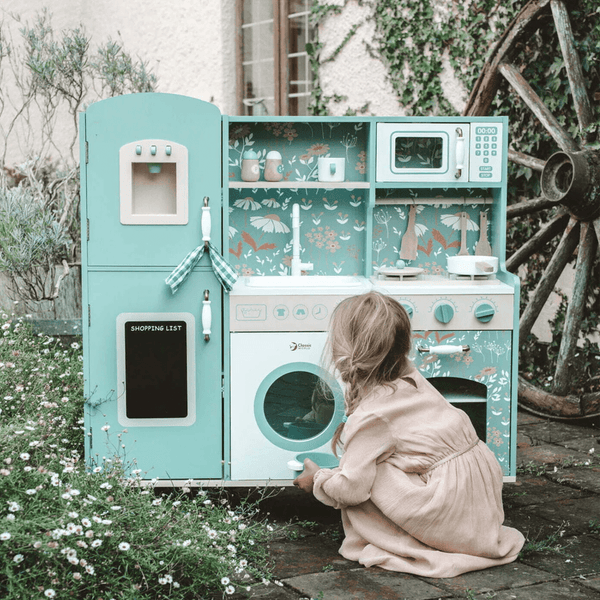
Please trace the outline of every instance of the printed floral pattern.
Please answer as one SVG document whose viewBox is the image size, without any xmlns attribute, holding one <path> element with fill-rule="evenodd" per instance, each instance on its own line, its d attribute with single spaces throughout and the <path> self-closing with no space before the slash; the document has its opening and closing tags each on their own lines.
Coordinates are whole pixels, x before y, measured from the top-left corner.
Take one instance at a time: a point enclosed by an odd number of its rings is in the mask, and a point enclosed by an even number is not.
<svg viewBox="0 0 600 600">
<path fill-rule="evenodd" d="M 408 262 L 408 266 L 423 268 L 426 274 L 440 274 L 446 272 L 447 262 L 447 255 L 455 255 L 460 245 L 460 212 L 465 211 L 468 216 L 466 229 L 468 249 L 471 255 L 479 238 L 480 211 L 485 210 L 485 205 L 466 200 L 465 205 L 444 204 L 444 198 L 440 198 L 440 204 L 432 205 L 419 204 L 419 194 L 414 192 L 412 200 L 417 207 L 415 230 L 418 242 L 416 259 Z M 390 205 L 380 204 L 374 208 L 373 226 L 372 265 L 373 271 L 382 266 L 394 265 L 399 258 L 401 241 L 407 229 L 409 204 L 403 205 Z M 474 190 L 459 190 L 468 196 L 473 194 Z M 423 195 L 429 197 L 431 190 L 423 190 Z M 482 190 L 476 190 L 480 195 Z M 484 190 L 483 195 L 488 196 Z"/>
<path fill-rule="evenodd" d="M 346 181 L 365 181 L 367 172 L 367 128 L 364 123 L 284 123 L 278 122 L 256 124 L 244 123 L 231 123 L 229 135 L 229 180 L 241 180 L 241 161 L 245 151 L 251 149 L 258 154 L 262 180 L 266 156 L 269 151 L 277 151 L 282 154 L 283 181 L 317 181 L 318 157 L 346 158 Z"/>
<path fill-rule="evenodd" d="M 416 365 L 426 378 L 447 377 L 455 377 L 471 380 L 485 385 L 487 390 L 486 425 L 486 442 L 494 452 L 505 474 L 509 474 L 510 464 L 510 441 L 511 381 L 510 374 L 511 364 L 510 347 L 512 335 L 510 331 L 470 331 L 457 333 L 451 332 L 427 332 L 413 332 L 414 346 L 421 344 L 427 346 L 440 344 L 467 345 L 471 348 L 468 352 L 439 356 L 435 354 L 413 351 L 412 358 Z M 457 407 L 468 412 L 477 408 L 477 402 L 472 403 L 456 403 Z"/>
<path fill-rule="evenodd" d="M 301 208 L 300 241 L 303 261 L 314 263 L 313 274 L 328 274 L 355 275 L 364 273 L 364 255 L 358 251 L 357 242 L 365 231 L 364 209 L 365 199 L 362 193 L 353 193 L 349 196 L 347 190 L 307 190 L 301 198 L 287 190 L 278 189 L 256 190 L 239 190 L 231 189 L 230 194 L 230 260 L 241 275 L 284 275 L 290 273 L 292 249 L 291 212 L 293 203 L 298 203 Z M 236 191 L 244 197 L 235 198 Z"/>
</svg>

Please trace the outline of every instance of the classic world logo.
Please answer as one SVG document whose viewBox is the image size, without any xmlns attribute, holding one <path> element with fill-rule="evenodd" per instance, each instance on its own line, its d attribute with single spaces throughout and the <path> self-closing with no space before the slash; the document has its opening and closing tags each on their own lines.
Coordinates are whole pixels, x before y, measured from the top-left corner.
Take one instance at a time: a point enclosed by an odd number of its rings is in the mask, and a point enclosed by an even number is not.
<svg viewBox="0 0 600 600">
<path fill-rule="evenodd" d="M 290 345 L 290 349 L 291 351 L 302 350 L 310 350 L 311 348 L 311 344 L 305 344 L 301 343 L 291 342 Z"/>
</svg>

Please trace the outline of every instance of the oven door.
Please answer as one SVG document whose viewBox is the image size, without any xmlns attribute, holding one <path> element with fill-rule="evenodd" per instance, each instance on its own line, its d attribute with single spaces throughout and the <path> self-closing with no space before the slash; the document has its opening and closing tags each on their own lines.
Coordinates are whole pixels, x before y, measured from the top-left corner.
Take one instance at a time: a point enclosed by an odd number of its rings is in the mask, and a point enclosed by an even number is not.
<svg viewBox="0 0 600 600">
<path fill-rule="evenodd" d="M 468 156 L 469 140 L 469 123 L 394 123 L 386 122 L 377 124 L 377 142 L 376 175 L 378 182 L 467 182 L 469 174 Z"/>
</svg>

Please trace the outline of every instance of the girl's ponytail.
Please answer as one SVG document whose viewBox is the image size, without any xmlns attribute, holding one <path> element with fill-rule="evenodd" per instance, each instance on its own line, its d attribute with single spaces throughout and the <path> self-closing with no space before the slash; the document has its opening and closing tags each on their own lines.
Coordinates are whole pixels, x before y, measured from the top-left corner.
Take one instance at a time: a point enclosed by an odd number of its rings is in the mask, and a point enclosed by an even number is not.
<svg viewBox="0 0 600 600">
<path fill-rule="evenodd" d="M 331 366 L 345 385 L 344 393 L 346 418 L 354 412 L 361 401 L 380 385 L 388 385 L 395 389 L 394 382 L 409 369 L 408 355 L 411 347 L 411 331 L 410 320 L 404 308 L 394 299 L 376 292 L 370 292 L 364 295 L 351 297 L 341 301 L 333 313 L 326 351 L 329 356 Z M 342 422 L 337 428 L 332 439 L 332 451 L 337 456 L 337 446 L 342 446 L 341 437 L 346 422 Z"/>
</svg>

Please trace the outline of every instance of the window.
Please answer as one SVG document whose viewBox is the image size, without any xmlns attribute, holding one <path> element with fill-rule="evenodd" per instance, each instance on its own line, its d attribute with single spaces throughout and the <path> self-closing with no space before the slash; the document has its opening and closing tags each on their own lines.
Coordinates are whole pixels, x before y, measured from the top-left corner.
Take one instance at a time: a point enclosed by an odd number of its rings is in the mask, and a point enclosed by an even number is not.
<svg viewBox="0 0 600 600">
<path fill-rule="evenodd" d="M 312 88 L 312 74 L 305 44 L 313 39 L 314 31 L 309 22 L 310 12 L 310 0 L 238 0 L 237 11 L 238 32 L 237 53 L 237 79 L 238 113 L 244 115 L 300 115 L 307 114 Z"/>
</svg>

